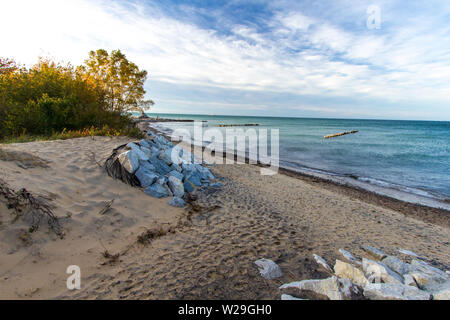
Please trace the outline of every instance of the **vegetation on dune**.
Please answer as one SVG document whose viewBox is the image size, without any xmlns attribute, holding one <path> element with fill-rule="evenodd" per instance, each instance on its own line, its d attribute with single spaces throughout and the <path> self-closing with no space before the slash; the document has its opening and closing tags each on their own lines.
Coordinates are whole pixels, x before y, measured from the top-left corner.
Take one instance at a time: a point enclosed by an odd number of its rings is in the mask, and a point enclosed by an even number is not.
<svg viewBox="0 0 450 320">
<path fill-rule="evenodd" d="M 40 59 L 37 64 L 28 69 L 18 65 L 13 59 L 0 59 L 0 142 L 19 142 L 40 139 L 63 139 L 96 135 L 114 136 L 123 135 L 140 137 L 141 133 L 135 126 L 129 115 L 129 111 L 143 110 L 154 104 L 151 100 L 144 100 L 144 83 L 147 77 L 147 71 L 142 71 L 119 51 L 114 51 L 110 54 L 104 50 L 99 50 L 91 53 L 84 65 L 75 68 L 70 65 L 62 65 L 47 59 Z"/>
</svg>

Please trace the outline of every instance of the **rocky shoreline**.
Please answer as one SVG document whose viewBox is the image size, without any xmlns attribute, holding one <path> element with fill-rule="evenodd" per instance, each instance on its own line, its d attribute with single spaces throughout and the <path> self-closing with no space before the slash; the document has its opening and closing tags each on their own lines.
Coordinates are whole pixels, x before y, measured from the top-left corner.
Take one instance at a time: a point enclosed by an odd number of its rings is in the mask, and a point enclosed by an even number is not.
<svg viewBox="0 0 450 320">
<path fill-rule="evenodd" d="M 160 151 L 152 154 L 156 165 L 165 160 L 161 151 L 172 148 L 168 141 L 157 147 L 160 142 L 151 140 L 153 129 L 146 129 L 152 132 L 142 142 L 123 137 L 99 137 L 9 145 L 4 149 L 10 156 L 0 161 L 1 177 L 16 190 L 25 187 L 34 194 L 47 199 L 67 235 L 62 239 L 56 239 L 43 224 L 37 232 L 29 233 L 29 222 L 25 220 L 9 221 L 15 215 L 7 206 L 0 206 L 2 225 L 0 253 L 0 273 L 5 274 L 0 280 L 0 298 L 65 299 L 195 299 L 270 300 L 293 297 L 297 299 L 330 299 L 326 296 L 292 287 L 279 290 L 282 285 L 309 280 L 305 286 L 336 285 L 336 279 L 322 282 L 336 276 L 340 289 L 353 288 L 349 281 L 360 289 L 350 299 L 365 299 L 364 287 L 340 274 L 346 265 L 339 262 L 330 270 L 322 266 L 338 260 L 353 265 L 369 281 L 364 271 L 363 258 L 385 264 L 361 249 L 366 244 L 379 248 L 389 256 L 398 256 L 406 263 L 413 265 L 407 256 L 397 254 L 398 247 L 411 249 L 422 258 L 412 257 L 440 270 L 448 270 L 450 258 L 448 228 L 438 220 L 433 224 L 389 208 L 381 202 L 369 202 L 366 197 L 359 198 L 342 187 L 282 174 L 269 177 L 261 176 L 259 167 L 251 165 L 197 165 L 209 169 L 216 179 L 208 181 L 210 185 L 220 181 L 222 188 L 198 187 L 192 194 L 198 199 L 188 202 L 185 209 L 168 206 L 174 196 L 159 199 L 146 195 L 135 173 L 131 175 L 118 160 L 119 155 L 138 148 L 144 153 L 144 146 L 150 139 Z M 83 291 L 68 292 L 65 283 L 67 265 L 81 265 L 83 272 Z M 270 280 L 262 278 L 254 261 L 274 261 L 283 277 Z M 111 179 L 103 165 L 109 158 L 113 164 L 114 172 L 126 180 Z M 15 155 L 26 155 L 41 160 L 22 165 L 22 158 Z M 176 166 L 164 164 L 172 170 L 167 173 L 155 173 L 165 181 Z M 419 289 L 436 297 L 436 291 Z M 320 264 L 313 258 L 324 257 Z M 195 155 L 198 150 L 186 149 Z M 143 166 L 154 165 L 148 160 Z M 405 280 L 411 276 L 399 274 Z M 398 284 L 388 284 L 388 289 Z"/>
<path fill-rule="evenodd" d="M 332 180 L 285 168 L 279 168 L 279 174 L 289 176 L 326 189 L 335 192 L 372 204 L 384 207 L 401 213 L 406 216 L 423 221 L 428 223 L 435 224 L 450 228 L 450 211 L 443 208 L 436 208 L 416 203 L 406 202 L 395 198 L 369 191 L 353 185 L 339 183 Z M 169 140 L 171 138 L 149 125 L 151 122 L 160 122 L 153 119 L 150 121 L 138 121 L 137 124 L 141 131 L 147 134 L 152 135 L 156 134 L 164 137 Z M 245 163 L 250 163 L 250 160 L 247 156 L 245 159 L 238 159 Z M 168 122 L 175 122 L 180 121 L 173 119 L 164 119 Z M 265 167 L 265 165 L 259 163 L 255 166 Z M 235 160 L 238 160 L 237 154 L 234 154 Z M 203 146 L 203 151 L 206 149 Z M 224 154 L 224 159 L 227 157 Z"/>
<path fill-rule="evenodd" d="M 297 295 L 282 294 L 281 300 L 307 300 L 313 293 L 313 299 L 336 300 L 359 300 L 363 299 L 372 300 L 450 300 L 450 271 L 444 271 L 432 266 L 412 251 L 401 249 L 397 250 L 410 262 L 406 262 L 395 256 L 390 256 L 375 248 L 367 245 L 362 248 L 371 258 L 356 259 L 350 252 L 343 249 L 338 250 L 347 262 L 337 260 L 333 269 L 321 256 L 314 255 L 315 262 L 326 272 L 332 276 L 326 279 L 316 279 L 306 280 L 285 284 L 280 287 L 281 292 L 294 289 Z M 282 270 L 271 260 L 264 259 L 254 262 L 259 267 L 261 276 L 268 280 L 272 280 L 282 277 Z"/>
<path fill-rule="evenodd" d="M 158 199 L 171 197 L 169 205 L 182 208 L 186 206 L 186 201 L 192 198 L 191 193 L 197 189 L 212 188 L 220 188 L 221 184 L 215 181 L 215 177 L 207 167 L 202 165 L 194 156 L 194 155 L 178 146 L 174 146 L 171 142 L 161 135 L 154 134 L 150 131 L 147 132 L 148 138 L 136 143 L 132 142 L 114 151 L 113 155 L 106 161 L 105 167 L 109 175 L 133 186 L 141 187 L 145 194 Z"/>
</svg>

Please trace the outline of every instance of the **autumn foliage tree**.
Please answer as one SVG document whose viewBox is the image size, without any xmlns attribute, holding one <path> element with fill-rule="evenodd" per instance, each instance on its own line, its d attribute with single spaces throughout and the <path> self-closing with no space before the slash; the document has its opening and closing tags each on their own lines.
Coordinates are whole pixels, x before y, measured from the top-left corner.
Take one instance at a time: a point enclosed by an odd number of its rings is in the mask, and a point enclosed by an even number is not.
<svg viewBox="0 0 450 320">
<path fill-rule="evenodd" d="M 6 58 L 0 58 L 0 75 L 4 75 L 12 73 L 22 69 L 24 69 L 18 65 L 14 60 Z"/>
<path fill-rule="evenodd" d="M 154 104 L 152 100 L 145 100 L 144 97 L 146 92 L 144 88 L 144 84 L 147 78 L 147 71 L 139 69 L 136 64 L 128 60 L 120 50 L 116 50 L 109 53 L 105 50 L 102 49 L 89 52 L 89 59 L 85 60 L 85 65 L 79 67 L 78 72 L 85 80 L 101 88 L 105 94 L 105 100 L 109 109 L 113 111 L 123 112 L 136 111 L 143 113 L 147 109 Z"/>
<path fill-rule="evenodd" d="M 93 127 L 108 127 L 126 132 L 132 132 L 134 125 L 130 118 L 128 111 L 135 110 L 149 102 L 144 99 L 145 91 L 143 87 L 148 72 L 140 70 L 134 63 L 128 61 L 120 51 L 114 51 L 110 56 L 105 50 L 99 50 L 91 53 L 85 65 L 75 68 L 70 65 L 62 65 L 47 59 L 40 59 L 36 65 L 28 69 L 18 66 L 12 59 L 0 59 L 0 139 L 6 137 L 26 134 L 33 135 L 49 135 L 64 130 L 76 130 Z"/>
</svg>

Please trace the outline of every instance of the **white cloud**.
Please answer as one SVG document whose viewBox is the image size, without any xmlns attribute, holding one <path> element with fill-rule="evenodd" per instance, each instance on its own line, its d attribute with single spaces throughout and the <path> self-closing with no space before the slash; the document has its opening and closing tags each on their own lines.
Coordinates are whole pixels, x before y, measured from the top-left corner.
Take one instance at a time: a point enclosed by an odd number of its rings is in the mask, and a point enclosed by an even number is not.
<svg viewBox="0 0 450 320">
<path fill-rule="evenodd" d="M 432 34 L 423 34 L 424 26 L 407 25 L 391 34 L 371 32 L 356 34 L 314 17 L 308 17 L 300 13 L 280 14 L 266 24 L 273 28 L 271 33 L 262 34 L 247 26 L 235 26 L 232 30 L 234 34 L 226 36 L 165 16 L 156 9 L 142 5 L 124 6 L 115 2 L 105 1 L 70 0 L 65 1 L 53 0 L 32 1 L 16 0 L 3 3 L 1 8 L 9 14 L 3 14 L 0 23 L 0 28 L 7 31 L 2 34 L 0 54 L 28 64 L 35 62 L 38 55 L 49 55 L 61 60 L 79 64 L 87 57 L 88 51 L 96 48 L 115 49 L 120 48 L 133 60 L 150 72 L 150 79 L 172 83 L 254 91 L 286 92 L 295 94 L 349 97 L 361 96 L 397 100 L 409 100 L 413 92 L 422 101 L 436 100 L 449 101 L 450 65 L 450 46 L 447 40 L 449 26 Z"/>
</svg>

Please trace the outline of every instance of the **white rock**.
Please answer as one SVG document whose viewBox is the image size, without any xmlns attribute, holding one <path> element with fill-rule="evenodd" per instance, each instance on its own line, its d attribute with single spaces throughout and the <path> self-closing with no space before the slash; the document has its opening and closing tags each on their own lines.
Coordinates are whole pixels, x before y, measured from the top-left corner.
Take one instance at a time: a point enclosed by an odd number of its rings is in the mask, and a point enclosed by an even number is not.
<svg viewBox="0 0 450 320">
<path fill-rule="evenodd" d="M 424 288 L 428 282 L 429 283 L 432 279 L 432 278 L 426 274 L 418 271 L 414 271 L 410 273 L 407 275 L 411 276 L 418 285 L 420 288 Z"/>
<path fill-rule="evenodd" d="M 170 176 L 168 179 L 168 185 L 170 189 L 175 197 L 183 198 L 185 192 L 183 183 L 181 180 L 174 176 Z"/>
<path fill-rule="evenodd" d="M 401 249 L 398 249 L 398 252 L 405 255 L 414 257 L 419 258 L 420 258 L 419 255 L 412 251 L 403 249 L 399 248 Z"/>
<path fill-rule="evenodd" d="M 404 281 L 402 276 L 398 274 L 392 270 L 387 266 L 380 262 L 375 261 L 363 258 L 363 268 L 366 277 L 371 283 L 375 282 L 377 283 L 381 282 L 388 283 L 403 284 Z"/>
<path fill-rule="evenodd" d="M 139 160 L 135 153 L 131 150 L 121 154 L 118 156 L 118 160 L 122 166 L 127 171 L 132 174 L 136 172 L 139 167 Z"/>
<path fill-rule="evenodd" d="M 355 258 L 351 253 L 343 249 L 339 249 L 339 251 L 344 257 L 346 259 L 350 262 L 354 264 L 361 265 L 363 264 Z"/>
<path fill-rule="evenodd" d="M 174 164 L 179 165 L 183 163 L 182 154 L 183 156 L 183 149 L 180 147 L 177 146 L 173 148 L 171 152 L 171 159 Z"/>
<path fill-rule="evenodd" d="M 333 273 L 333 270 L 331 268 L 323 258 L 315 254 L 313 256 L 316 262 L 328 271 L 332 273 Z"/>
<path fill-rule="evenodd" d="M 432 295 L 434 300 L 450 300 L 450 281 L 448 281 L 432 289 Z"/>
<path fill-rule="evenodd" d="M 358 295 L 359 294 L 359 290 L 358 288 L 351 280 L 347 279 L 343 278 L 345 279 L 338 279 L 341 293 L 344 295 L 345 299 L 350 300 L 351 300 L 354 295 Z"/>
<path fill-rule="evenodd" d="M 419 260 L 414 260 L 411 262 L 411 266 L 414 270 L 408 273 L 414 278 L 420 288 L 431 292 L 436 290 L 443 284 L 450 280 L 449 275 L 445 272 L 439 269 L 434 267 L 423 261 Z"/>
<path fill-rule="evenodd" d="M 143 147 L 141 147 L 140 150 L 144 153 L 146 154 L 149 159 L 152 157 L 152 152 L 149 148 Z"/>
<path fill-rule="evenodd" d="M 327 279 L 321 280 L 306 280 L 298 282 L 294 282 L 289 284 L 286 284 L 280 287 L 281 290 L 289 288 L 294 288 L 298 289 L 302 291 L 312 291 L 320 295 L 328 297 L 331 300 L 344 300 L 345 298 L 343 294 L 340 290 L 340 284 L 337 277 L 333 276 L 333 277 Z"/>
<path fill-rule="evenodd" d="M 386 257 L 388 256 L 381 251 L 371 246 L 366 245 L 362 247 L 363 250 L 368 253 L 372 256 L 376 258 L 376 259 L 380 261 Z"/>
<path fill-rule="evenodd" d="M 286 301 L 290 300 L 295 301 L 303 301 L 307 299 L 302 299 L 291 296 L 291 295 L 284 294 L 281 296 L 281 300 Z"/>
<path fill-rule="evenodd" d="M 440 287 L 447 282 L 449 281 L 440 277 L 435 277 L 429 274 L 424 273 L 419 271 L 415 271 L 408 274 L 413 277 L 415 281 L 421 289 L 432 292 L 435 291 L 439 290 Z"/>
<path fill-rule="evenodd" d="M 403 275 L 409 273 L 413 269 L 411 265 L 403 262 L 403 261 L 396 257 L 392 256 L 388 256 L 382 260 L 382 263 L 386 265 L 391 269 L 401 275 Z"/>
<path fill-rule="evenodd" d="M 271 260 L 267 259 L 262 259 L 254 262 L 257 266 L 262 277 L 266 279 L 271 280 L 276 279 L 282 277 L 282 272 L 280 268 L 276 263 Z"/>
<path fill-rule="evenodd" d="M 405 274 L 407 275 L 404 275 L 404 284 L 410 286 L 418 287 L 416 282 L 413 276 L 409 274 Z"/>
<path fill-rule="evenodd" d="M 369 283 L 364 274 L 361 270 L 350 264 L 343 262 L 339 260 L 336 260 L 336 263 L 334 269 L 336 277 L 337 276 L 341 278 L 349 279 L 350 280 L 357 285 L 363 287 Z"/>
<path fill-rule="evenodd" d="M 445 282 L 449 279 L 449 275 L 445 272 L 439 269 L 434 267 L 423 261 L 414 259 L 413 261 L 412 259 L 411 266 L 415 269 L 413 270 L 419 271 L 428 275 L 437 281 Z"/>
<path fill-rule="evenodd" d="M 142 151 L 140 147 L 134 143 L 130 143 L 127 145 L 136 156 L 139 159 L 137 160 L 145 161 L 149 161 L 150 159 L 149 154 L 146 153 Z"/>
<path fill-rule="evenodd" d="M 431 296 L 428 292 L 422 291 L 416 288 L 411 286 L 407 286 L 403 284 L 383 283 L 378 283 L 376 284 L 371 284 L 367 285 L 364 289 L 364 296 L 371 300 L 430 300 Z"/>
</svg>

